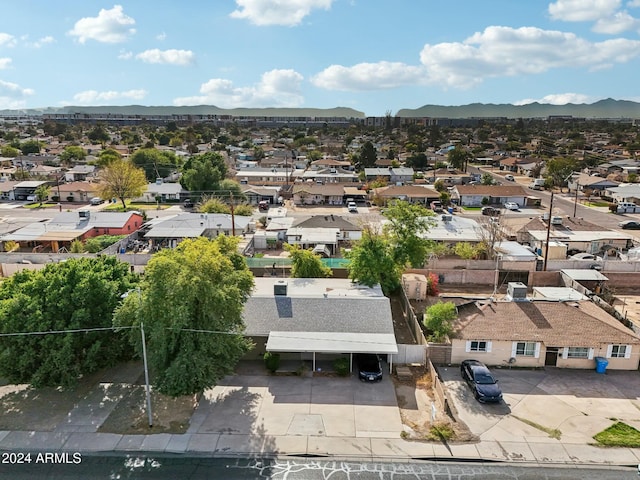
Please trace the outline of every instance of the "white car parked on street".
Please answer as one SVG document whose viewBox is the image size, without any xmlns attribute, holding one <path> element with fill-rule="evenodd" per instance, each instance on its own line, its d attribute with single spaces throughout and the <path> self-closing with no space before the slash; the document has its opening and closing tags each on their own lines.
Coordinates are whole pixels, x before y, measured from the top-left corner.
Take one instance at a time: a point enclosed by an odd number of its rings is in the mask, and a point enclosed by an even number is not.
<svg viewBox="0 0 640 480">
<path fill-rule="evenodd" d="M 504 208 L 513 211 L 517 211 L 521 208 L 520 207 L 517 203 L 513 202 L 507 202 L 504 204 Z"/>
</svg>

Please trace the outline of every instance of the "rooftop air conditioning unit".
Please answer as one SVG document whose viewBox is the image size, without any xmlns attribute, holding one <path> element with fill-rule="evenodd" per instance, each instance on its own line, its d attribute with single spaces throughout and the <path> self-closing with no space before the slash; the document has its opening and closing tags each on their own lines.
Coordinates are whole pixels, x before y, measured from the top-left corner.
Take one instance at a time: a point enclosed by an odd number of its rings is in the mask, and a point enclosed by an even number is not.
<svg viewBox="0 0 640 480">
<path fill-rule="evenodd" d="M 556 225 L 562 225 L 563 221 L 563 220 L 562 216 L 552 216 L 551 219 L 551 224 Z"/>
<path fill-rule="evenodd" d="M 90 217 L 90 211 L 86 210 L 82 210 L 78 212 L 79 214 L 79 218 L 83 218 L 86 219 Z"/>
<path fill-rule="evenodd" d="M 274 283 L 274 295 L 277 296 L 286 296 L 287 294 L 287 282 L 283 280 L 279 280 Z"/>
<path fill-rule="evenodd" d="M 513 301 L 527 301 L 527 286 L 521 282 L 509 282 L 507 289 L 507 298 Z"/>
</svg>

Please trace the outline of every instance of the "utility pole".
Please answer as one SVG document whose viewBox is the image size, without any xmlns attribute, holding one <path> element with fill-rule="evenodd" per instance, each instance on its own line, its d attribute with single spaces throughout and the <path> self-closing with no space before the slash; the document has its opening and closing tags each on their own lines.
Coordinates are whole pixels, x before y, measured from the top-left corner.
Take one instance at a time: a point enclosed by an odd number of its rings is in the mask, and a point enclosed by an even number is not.
<svg viewBox="0 0 640 480">
<path fill-rule="evenodd" d="M 578 191 L 580 186 L 578 182 L 576 180 L 575 191 L 574 208 L 573 212 L 573 216 L 575 219 L 577 212 L 577 207 L 578 195 Z"/>
<path fill-rule="evenodd" d="M 547 222 L 547 229 L 546 238 L 545 251 L 544 260 L 543 271 L 547 271 L 547 266 L 549 246 L 550 235 L 551 221 L 553 206 L 554 192 L 551 192 L 549 211 Z"/>
<path fill-rule="evenodd" d="M 232 231 L 232 235 L 234 236 L 236 235 L 235 230 L 235 223 L 234 208 L 234 204 L 233 193 L 234 192 L 230 191 L 230 209 L 231 213 Z"/>
</svg>

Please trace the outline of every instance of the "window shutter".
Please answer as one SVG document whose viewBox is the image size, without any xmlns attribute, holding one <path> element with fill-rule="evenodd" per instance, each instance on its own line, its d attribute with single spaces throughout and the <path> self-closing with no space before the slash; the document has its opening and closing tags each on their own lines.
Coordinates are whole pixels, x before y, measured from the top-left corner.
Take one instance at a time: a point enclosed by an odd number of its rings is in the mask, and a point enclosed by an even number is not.
<svg viewBox="0 0 640 480">
<path fill-rule="evenodd" d="M 536 342 L 535 347 L 534 358 L 539 358 L 540 356 L 540 352 L 541 346 L 540 342 Z"/>
<path fill-rule="evenodd" d="M 607 348 L 606 354 L 606 358 L 611 358 L 612 354 L 613 345 L 608 345 Z"/>
<path fill-rule="evenodd" d="M 517 343 L 519 342 L 512 342 L 511 358 L 512 357 L 514 357 L 515 359 L 517 352 Z"/>
<path fill-rule="evenodd" d="M 625 358 L 631 358 L 631 352 L 632 346 L 630 345 L 626 345 L 625 354 Z"/>
<path fill-rule="evenodd" d="M 491 352 L 492 347 L 492 343 L 491 341 L 487 341 L 486 344 L 486 352 L 489 353 Z"/>
<path fill-rule="evenodd" d="M 589 348 L 588 353 L 588 359 L 593 359 L 594 355 L 594 348 Z"/>
<path fill-rule="evenodd" d="M 466 352 L 470 352 L 471 350 L 471 341 L 466 341 L 465 353 Z"/>
<path fill-rule="evenodd" d="M 568 352 L 569 348 L 568 347 L 564 347 L 563 349 L 562 356 L 563 359 L 567 359 L 568 357 Z"/>
</svg>

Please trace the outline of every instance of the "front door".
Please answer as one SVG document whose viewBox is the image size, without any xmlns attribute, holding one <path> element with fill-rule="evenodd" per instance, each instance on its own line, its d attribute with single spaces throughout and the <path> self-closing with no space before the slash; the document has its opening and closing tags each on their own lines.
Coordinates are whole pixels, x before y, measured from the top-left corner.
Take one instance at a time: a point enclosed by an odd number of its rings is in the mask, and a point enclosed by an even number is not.
<svg viewBox="0 0 640 480">
<path fill-rule="evenodd" d="M 557 365 L 557 361 L 559 348 L 557 347 L 547 347 L 546 349 L 545 360 L 545 366 L 555 366 Z"/>
</svg>

